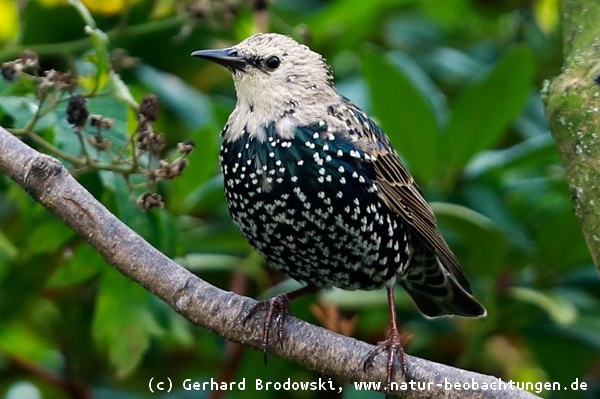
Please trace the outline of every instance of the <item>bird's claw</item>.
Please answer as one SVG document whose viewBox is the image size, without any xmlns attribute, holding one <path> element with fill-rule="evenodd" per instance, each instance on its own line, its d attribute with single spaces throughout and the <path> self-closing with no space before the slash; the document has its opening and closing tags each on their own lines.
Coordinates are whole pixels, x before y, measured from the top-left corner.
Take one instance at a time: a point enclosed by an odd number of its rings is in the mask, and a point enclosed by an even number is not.
<svg viewBox="0 0 600 399">
<path fill-rule="evenodd" d="M 280 294 L 270 299 L 259 302 L 252 307 L 243 321 L 244 324 L 259 311 L 267 310 L 263 323 L 263 327 L 261 343 L 261 349 L 263 353 L 265 365 L 268 365 L 268 353 L 271 328 L 273 321 L 275 322 L 277 337 L 281 348 L 283 348 L 284 328 L 285 318 L 288 313 L 289 315 L 289 298 L 287 294 Z"/>
<path fill-rule="evenodd" d="M 385 388 L 386 398 L 389 393 L 394 372 L 397 367 L 399 362 L 402 376 L 405 380 L 407 375 L 407 368 L 405 354 L 401 342 L 401 336 L 396 328 L 392 328 L 389 333 L 387 339 L 378 343 L 375 347 L 368 352 L 363 361 L 363 370 L 366 372 L 373 368 L 375 357 L 383 352 L 387 352 L 386 375 L 386 386 Z"/>
</svg>

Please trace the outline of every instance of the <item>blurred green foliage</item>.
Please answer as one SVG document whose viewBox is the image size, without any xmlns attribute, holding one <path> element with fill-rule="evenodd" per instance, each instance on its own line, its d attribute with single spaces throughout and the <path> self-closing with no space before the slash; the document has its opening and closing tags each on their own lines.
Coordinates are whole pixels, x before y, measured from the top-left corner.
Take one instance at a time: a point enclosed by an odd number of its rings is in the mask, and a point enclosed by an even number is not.
<svg viewBox="0 0 600 399">
<path fill-rule="evenodd" d="M 219 132 L 235 102 L 232 84 L 226 70 L 188 57 L 192 50 L 230 45 L 257 31 L 270 30 L 295 36 L 326 56 L 332 65 L 339 90 L 377 118 L 430 199 L 446 236 L 463 264 L 477 294 L 489 311 L 483 320 L 448 319 L 424 320 L 403 293 L 398 292 L 398 316 L 403 330 L 411 334 L 407 350 L 411 354 L 516 381 L 557 381 L 566 386 L 577 378 L 588 383 L 588 391 L 540 392 L 544 398 L 591 398 L 600 395 L 600 284 L 571 208 L 567 185 L 545 120 L 538 90 L 544 80 L 560 72 L 559 1 L 408 0 L 336 1 L 277 0 L 264 12 L 243 1 L 166 1 L 108 2 L 86 1 L 90 16 L 63 1 L 24 1 L 19 13 L 11 8 L 0 16 L 1 24 L 17 28 L 1 32 L 0 61 L 16 60 L 25 48 L 39 53 L 41 69 L 73 72 L 91 113 L 113 118 L 113 126 L 105 134 L 114 146 L 125 145 L 137 127 L 135 105 L 148 91 L 157 95 L 162 108 L 153 129 L 164 133 L 167 149 L 191 138 L 197 144 L 182 175 L 155 187 L 165 201 L 164 208 L 141 212 L 134 200 L 141 193 L 113 171 L 92 168 L 82 171 L 62 156 L 82 183 L 117 216 L 168 255 L 213 284 L 258 298 L 294 285 L 285 280 L 267 293 L 267 289 L 284 278 L 263 268 L 261 258 L 251 250 L 228 217 L 217 161 Z M 148 398 L 148 380 L 171 378 L 176 385 L 168 398 L 218 398 L 215 392 L 189 392 L 180 387 L 186 377 L 200 382 L 220 378 L 236 381 L 246 378 L 250 392 L 254 381 L 316 380 L 320 375 L 275 357 L 265 369 L 259 352 L 234 346 L 202 328 L 195 327 L 150 294 L 115 272 L 83 241 L 6 177 L 0 177 L 0 395 L 4 398 L 74 398 L 90 392 L 97 398 Z M 0 82 L 0 123 L 17 134 L 27 128 L 44 142 L 30 135 L 23 140 L 45 152 L 78 156 L 82 148 L 65 116 L 69 92 L 60 91 L 50 104 L 40 102 L 40 93 L 27 78 Z M 333 318 L 356 317 L 352 335 L 372 343 L 386 336 L 388 321 L 384 292 L 335 292 L 322 293 L 316 301 L 335 305 Z M 347 384 L 340 396 L 315 392 L 284 392 L 287 398 L 371 398 L 380 394 L 355 391 Z M 293 304 L 294 315 L 314 323 L 327 322 L 311 305 L 316 298 L 304 298 Z M 281 391 L 260 392 L 263 398 L 281 398 Z M 248 394 L 235 390 L 220 397 L 241 398 Z M 111 158 L 88 148 L 106 166 Z M 165 158 L 177 156 L 175 150 L 165 150 Z M 88 125 L 83 134 L 94 135 Z"/>
</svg>

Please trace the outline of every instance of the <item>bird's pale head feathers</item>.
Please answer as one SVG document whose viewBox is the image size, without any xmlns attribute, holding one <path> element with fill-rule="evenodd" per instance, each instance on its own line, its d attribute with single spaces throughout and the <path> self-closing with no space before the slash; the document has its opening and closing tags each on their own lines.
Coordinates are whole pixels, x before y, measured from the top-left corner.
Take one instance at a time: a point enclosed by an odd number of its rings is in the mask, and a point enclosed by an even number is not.
<svg viewBox="0 0 600 399">
<path fill-rule="evenodd" d="M 232 68 L 235 85 L 238 96 L 247 96 L 251 98 L 255 92 L 259 91 L 262 95 L 280 95 L 286 92 L 293 92 L 296 96 L 301 98 L 308 95 L 316 90 L 321 90 L 332 85 L 332 79 L 328 65 L 321 55 L 311 50 L 305 45 L 300 44 L 288 36 L 271 33 L 251 36 L 230 49 L 246 62 L 243 68 Z"/>
<path fill-rule="evenodd" d="M 271 120 L 276 120 L 285 114 L 300 108 L 309 109 L 316 104 L 325 103 L 326 98 L 335 94 L 330 68 L 322 56 L 287 36 L 273 33 L 263 33 L 254 35 L 231 47 L 217 50 L 205 50 L 195 51 L 192 55 L 211 60 L 225 66 L 232 72 L 238 100 L 237 108 L 249 111 L 259 123 L 267 123 Z"/>
</svg>

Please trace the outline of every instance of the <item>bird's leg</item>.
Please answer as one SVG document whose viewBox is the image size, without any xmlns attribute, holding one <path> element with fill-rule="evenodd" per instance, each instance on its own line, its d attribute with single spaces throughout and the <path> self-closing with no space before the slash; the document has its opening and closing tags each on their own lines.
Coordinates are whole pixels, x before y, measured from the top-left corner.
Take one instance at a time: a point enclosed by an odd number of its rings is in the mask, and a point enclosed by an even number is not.
<svg viewBox="0 0 600 399">
<path fill-rule="evenodd" d="M 365 372 L 373 367 L 374 358 L 379 354 L 383 352 L 387 352 L 386 375 L 386 386 L 385 391 L 387 396 L 389 392 L 395 367 L 398 361 L 400 362 L 401 370 L 403 377 L 406 378 L 407 372 L 405 357 L 401 342 L 401 337 L 397 328 L 394 295 L 394 291 L 393 287 L 386 287 L 389 307 L 391 324 L 387 339 L 378 343 L 366 356 L 363 362 L 363 368 Z"/>
<path fill-rule="evenodd" d="M 274 319 L 276 327 L 277 338 L 281 346 L 283 346 L 284 324 L 286 315 L 289 314 L 289 305 L 290 301 L 306 294 L 319 290 L 315 285 L 310 284 L 299 289 L 287 293 L 283 293 L 267 300 L 260 301 L 250 309 L 249 313 L 244 319 L 243 323 L 260 311 L 267 310 L 263 324 L 263 330 L 261 344 L 261 349 L 263 352 L 265 365 L 268 365 L 268 355 L 269 341 L 271 326 Z"/>
</svg>

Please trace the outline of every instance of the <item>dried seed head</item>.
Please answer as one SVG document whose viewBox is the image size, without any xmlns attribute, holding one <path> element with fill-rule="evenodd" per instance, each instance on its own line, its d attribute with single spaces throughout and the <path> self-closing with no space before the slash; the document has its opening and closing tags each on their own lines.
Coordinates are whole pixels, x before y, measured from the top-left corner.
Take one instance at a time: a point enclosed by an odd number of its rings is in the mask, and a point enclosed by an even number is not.
<svg viewBox="0 0 600 399">
<path fill-rule="evenodd" d="M 78 94 L 70 97 L 69 100 L 66 112 L 66 118 L 69 123 L 78 128 L 82 128 L 85 124 L 88 118 L 89 114 L 86 105 L 86 100 L 83 96 Z"/>
<path fill-rule="evenodd" d="M 111 54 L 110 58 L 111 64 L 113 69 L 117 72 L 121 71 L 125 69 L 130 69 L 135 67 L 141 62 L 140 58 L 132 57 L 125 49 L 119 48 L 114 50 Z"/>
<path fill-rule="evenodd" d="M 90 120 L 90 124 L 95 127 L 97 127 L 100 129 L 109 130 L 113 125 L 114 120 L 112 118 L 104 117 L 101 115 L 91 115 Z"/>
<path fill-rule="evenodd" d="M 159 154 L 163 150 L 165 146 L 164 137 L 159 133 L 155 133 L 148 130 L 139 132 L 137 148 L 141 151 L 148 151 L 154 154 Z"/>
<path fill-rule="evenodd" d="M 13 81 L 27 69 L 35 69 L 39 68 L 39 61 L 38 56 L 34 51 L 27 50 L 22 53 L 20 58 L 2 63 L 0 72 L 1 72 L 3 78 L 8 81 Z"/>
<path fill-rule="evenodd" d="M 164 202 L 160 194 L 156 193 L 152 193 L 146 192 L 139 196 L 136 201 L 137 206 L 144 211 L 148 210 L 155 207 L 164 207 Z"/>
<path fill-rule="evenodd" d="M 20 71 L 20 69 L 15 62 L 4 62 L 1 67 L 1 74 L 3 78 L 7 81 L 14 81 Z"/>
<path fill-rule="evenodd" d="M 138 119 L 142 125 L 144 122 L 153 122 L 157 120 L 159 109 L 159 103 L 157 97 L 153 94 L 146 94 L 143 98 L 141 103 L 139 107 L 138 115 Z"/>
<path fill-rule="evenodd" d="M 185 142 L 179 142 L 177 145 L 177 149 L 180 154 L 185 155 L 189 155 L 191 152 L 195 147 L 195 143 L 193 140 L 189 140 Z"/>
<path fill-rule="evenodd" d="M 187 159 L 184 158 L 179 160 L 172 164 L 172 168 L 175 173 L 174 177 L 180 175 L 187 166 L 189 162 Z"/>
<path fill-rule="evenodd" d="M 66 89 L 71 92 L 77 88 L 77 81 L 70 72 L 61 72 L 53 70 L 45 72 L 47 79 L 54 84 L 59 90 Z"/>
<path fill-rule="evenodd" d="M 106 139 L 101 136 L 88 136 L 88 142 L 96 149 L 100 151 L 106 151 L 110 146 L 110 140 Z"/>
<path fill-rule="evenodd" d="M 31 50 L 25 50 L 21 55 L 20 59 L 22 63 L 24 68 L 37 68 L 39 65 L 39 58 L 38 54 Z"/>
<path fill-rule="evenodd" d="M 155 175 L 157 178 L 168 179 L 172 179 L 180 175 L 185 168 L 188 164 L 188 160 L 184 158 L 172 162 L 172 164 L 164 160 L 159 160 L 159 168 L 155 171 Z"/>
</svg>

